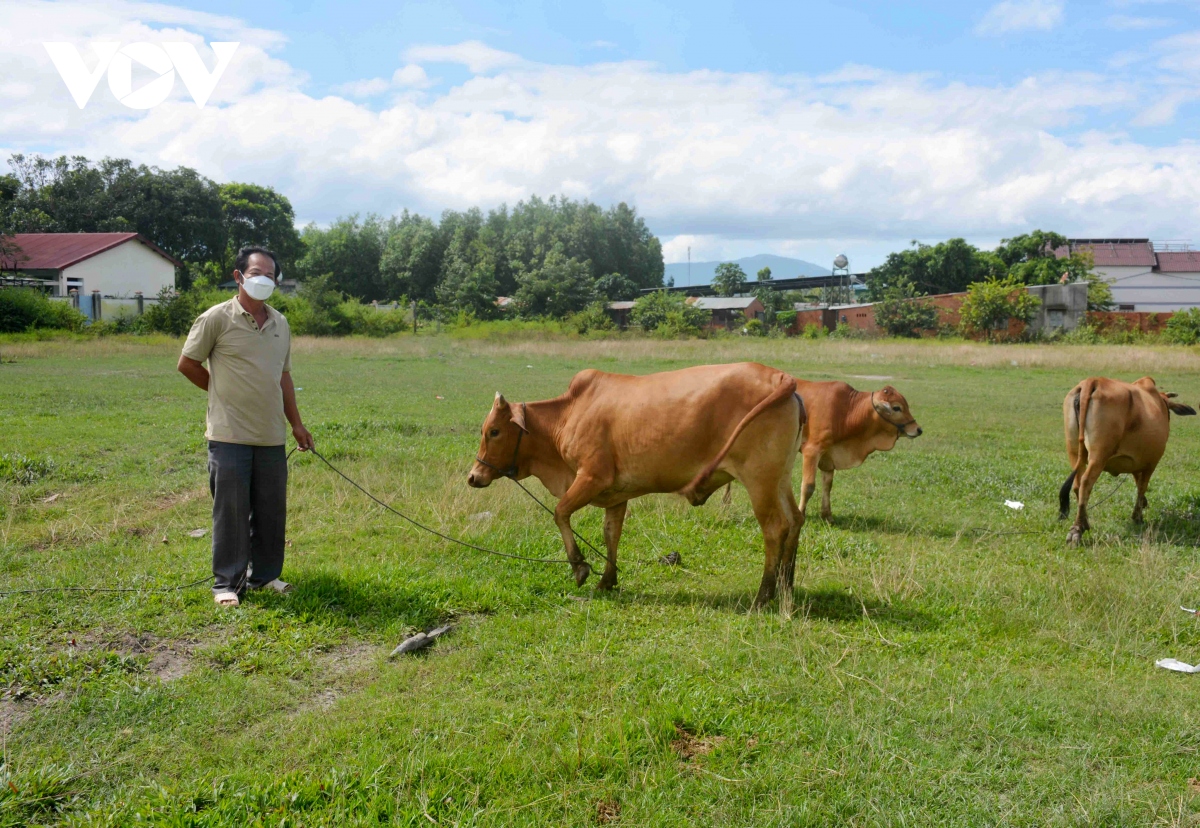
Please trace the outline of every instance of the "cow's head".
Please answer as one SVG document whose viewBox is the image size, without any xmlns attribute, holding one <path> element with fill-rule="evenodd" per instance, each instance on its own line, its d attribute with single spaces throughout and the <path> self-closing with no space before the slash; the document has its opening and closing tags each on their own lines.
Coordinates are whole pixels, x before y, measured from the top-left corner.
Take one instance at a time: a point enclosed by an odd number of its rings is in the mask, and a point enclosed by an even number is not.
<svg viewBox="0 0 1200 828">
<path fill-rule="evenodd" d="M 873 407 L 878 415 L 905 436 L 914 439 L 922 434 L 923 430 L 912 415 L 906 399 L 890 385 L 872 394 Z"/>
<path fill-rule="evenodd" d="M 1181 403 L 1171 401 L 1179 395 L 1172 392 L 1163 392 L 1158 389 L 1154 380 L 1152 377 L 1142 377 L 1133 384 L 1140 386 L 1153 393 L 1157 393 L 1162 399 L 1169 412 L 1182 416 L 1197 415 L 1196 409 Z"/>
<path fill-rule="evenodd" d="M 481 442 L 476 460 L 468 476 L 468 484 L 473 487 L 482 488 L 487 486 L 498 477 L 516 475 L 522 435 L 527 432 L 524 417 L 524 405 L 511 406 L 498 391 L 493 406 L 483 424 Z"/>
</svg>

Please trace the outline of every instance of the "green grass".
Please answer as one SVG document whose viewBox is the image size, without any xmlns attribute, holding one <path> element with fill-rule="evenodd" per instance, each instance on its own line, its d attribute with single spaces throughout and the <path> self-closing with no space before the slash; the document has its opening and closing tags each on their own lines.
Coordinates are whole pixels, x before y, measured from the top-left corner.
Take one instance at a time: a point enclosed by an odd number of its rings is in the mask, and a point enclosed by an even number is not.
<svg viewBox="0 0 1200 828">
<path fill-rule="evenodd" d="M 761 540 L 743 491 L 695 510 L 669 495 L 634 501 L 625 529 L 618 592 L 575 588 L 566 568 L 492 558 L 421 534 L 376 507 L 310 457 L 293 457 L 286 578 L 297 585 L 293 596 L 253 595 L 236 611 L 215 608 L 205 587 L 170 593 L 62 594 L 0 597 L 0 825 L 430 825 L 597 824 L 602 809 L 627 825 L 956 825 L 1195 824 L 1200 803 L 1200 678 L 1154 669 L 1155 658 L 1200 659 L 1200 625 L 1176 607 L 1200 601 L 1200 421 L 1180 418 L 1152 484 L 1145 528 L 1131 525 L 1132 483 L 1092 512 L 1093 532 L 1081 548 L 1069 548 L 1055 512 L 1066 465 L 1061 433 L 1061 397 L 1082 376 L 1103 373 L 1129 379 L 1148 373 L 1193 405 L 1200 394 L 1200 358 L 1188 349 L 839 342 L 475 341 L 427 336 L 380 341 L 299 341 L 293 367 L 304 417 L 326 457 L 382 497 L 440 529 L 507 552 L 561 558 L 561 544 L 549 519 L 505 481 L 476 492 L 464 483 L 494 391 L 516 400 L 556 396 L 582 367 L 642 373 L 710 361 L 757 359 L 812 379 L 843 378 L 864 389 L 892 382 L 906 395 L 926 435 L 836 477 L 833 526 L 811 517 L 801 536 L 795 615 L 748 611 L 762 568 Z M 170 586 L 208 573 L 208 540 L 187 533 L 209 524 L 203 435 L 204 397 L 174 371 L 179 342 L 116 337 L 97 340 L 6 339 L 0 353 L 0 590 L 61 585 Z M 387 652 L 408 634 L 448 619 L 459 626 L 425 653 L 389 662 Z M 712 748 L 685 761 L 672 745 L 683 729 Z M 601 512 L 587 509 L 576 525 L 598 543 Z M 683 555 L 680 568 L 656 562 L 672 550 Z"/>
</svg>

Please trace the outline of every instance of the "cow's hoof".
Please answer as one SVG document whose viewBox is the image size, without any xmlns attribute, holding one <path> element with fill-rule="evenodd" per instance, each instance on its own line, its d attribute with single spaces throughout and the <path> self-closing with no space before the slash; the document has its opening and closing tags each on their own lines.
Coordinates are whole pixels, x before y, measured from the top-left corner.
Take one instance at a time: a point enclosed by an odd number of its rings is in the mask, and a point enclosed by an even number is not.
<svg viewBox="0 0 1200 828">
<path fill-rule="evenodd" d="M 1134 524 L 1140 525 L 1144 523 L 1144 518 L 1142 514 L 1136 512 L 1132 515 L 1131 519 Z"/>
<path fill-rule="evenodd" d="M 820 516 L 823 521 L 831 524 L 833 521 L 833 517 L 832 512 L 822 512 Z"/>
<path fill-rule="evenodd" d="M 581 564 L 572 566 L 573 573 L 577 586 L 582 586 L 588 578 L 591 572 L 591 568 L 586 562 Z"/>
<path fill-rule="evenodd" d="M 597 588 L 602 591 L 609 591 L 615 588 L 617 584 L 616 576 L 610 579 L 605 575 L 598 584 Z"/>
<path fill-rule="evenodd" d="M 1082 531 L 1077 527 L 1073 527 L 1068 533 L 1067 538 L 1067 542 L 1072 545 L 1077 545 L 1080 543 L 1082 536 Z"/>
</svg>

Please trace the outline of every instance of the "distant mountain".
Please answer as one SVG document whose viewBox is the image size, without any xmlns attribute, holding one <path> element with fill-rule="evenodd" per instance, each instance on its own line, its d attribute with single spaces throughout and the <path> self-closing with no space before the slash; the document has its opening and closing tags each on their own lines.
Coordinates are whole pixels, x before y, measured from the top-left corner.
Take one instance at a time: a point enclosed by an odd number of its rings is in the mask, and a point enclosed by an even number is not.
<svg viewBox="0 0 1200 828">
<path fill-rule="evenodd" d="M 829 269 L 803 260 L 769 254 L 759 254 L 735 260 L 746 273 L 749 281 L 755 281 L 757 272 L 764 267 L 769 267 L 772 272 L 772 279 L 779 279 L 827 275 L 831 273 Z M 674 276 L 674 285 L 679 286 L 704 285 L 711 283 L 718 261 L 691 262 L 691 280 L 688 279 L 688 266 L 687 262 L 665 264 L 664 285 Z"/>
</svg>

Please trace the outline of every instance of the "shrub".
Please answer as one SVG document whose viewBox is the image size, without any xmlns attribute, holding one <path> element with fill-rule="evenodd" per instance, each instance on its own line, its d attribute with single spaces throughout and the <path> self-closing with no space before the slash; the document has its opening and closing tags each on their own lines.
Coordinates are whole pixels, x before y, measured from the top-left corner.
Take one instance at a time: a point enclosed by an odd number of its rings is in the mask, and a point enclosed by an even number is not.
<svg viewBox="0 0 1200 828">
<path fill-rule="evenodd" d="M 43 459 L 31 458 L 21 454 L 0 454 L 0 480 L 5 480 L 22 485 L 29 485 L 43 478 L 51 476 L 55 472 L 56 465 L 52 459 L 48 458 Z"/>
<path fill-rule="evenodd" d="M 682 310 L 669 310 L 664 319 L 653 329 L 653 333 L 656 337 L 664 339 L 674 339 L 699 336 L 703 333 L 700 325 L 708 319 L 709 315 L 705 310 L 698 312 L 703 315 L 697 318 L 696 309 L 687 306 Z M 688 311 L 693 311 L 689 315 Z"/>
<path fill-rule="evenodd" d="M 1040 301 L 1027 292 L 1023 284 L 1011 276 L 1003 280 L 993 279 L 968 285 L 968 293 L 960 309 L 960 327 L 964 335 L 968 336 L 983 333 L 990 342 L 993 338 L 996 330 L 1005 328 L 1012 318 L 1027 323 L 1032 319 Z"/>
<path fill-rule="evenodd" d="M 897 285 L 889 288 L 884 293 L 884 299 L 875 304 L 875 319 L 877 326 L 892 336 L 912 338 L 920 337 L 923 331 L 936 328 L 938 317 L 937 309 L 929 302 L 918 299 L 915 289 L 909 280 L 902 279 Z"/>
<path fill-rule="evenodd" d="M 645 332 L 653 332 L 669 320 L 673 329 L 677 332 L 668 336 L 684 335 L 678 332 L 691 332 L 696 335 L 711 317 L 710 312 L 689 305 L 681 294 L 664 291 L 655 291 L 639 298 L 635 303 L 630 316 L 632 324 L 640 326 Z"/>
<path fill-rule="evenodd" d="M 785 310 L 777 312 L 776 317 L 776 326 L 781 329 L 789 330 L 794 326 L 798 313 L 796 310 Z"/>
<path fill-rule="evenodd" d="M 28 288 L 0 288 L 0 333 L 19 333 L 38 328 L 61 329 L 75 331 L 81 330 L 87 318 L 65 301 L 51 299 L 40 291 Z"/>
<path fill-rule="evenodd" d="M 806 324 L 801 335 L 803 338 L 816 340 L 825 337 L 827 333 L 824 327 L 817 323 L 811 322 Z"/>
<path fill-rule="evenodd" d="M 751 336 L 764 336 L 766 332 L 765 326 L 762 320 L 756 319 L 750 319 L 742 329 L 743 334 Z"/>
<path fill-rule="evenodd" d="M 170 288 L 164 288 L 158 295 L 158 302 L 147 303 L 140 325 L 144 331 L 153 331 L 178 336 L 187 335 L 195 319 L 207 309 L 231 298 L 233 294 L 213 288 L 200 290 L 196 289 L 177 292 Z"/>
<path fill-rule="evenodd" d="M 616 325 L 607 312 L 605 302 L 598 301 L 590 304 L 587 308 L 569 317 L 566 321 L 566 326 L 581 334 L 603 331 L 611 331 L 616 329 Z"/>
<path fill-rule="evenodd" d="M 1163 336 L 1166 341 L 1177 344 L 1194 345 L 1200 342 L 1200 308 L 1190 308 L 1184 311 L 1177 312 L 1167 320 Z"/>
</svg>

